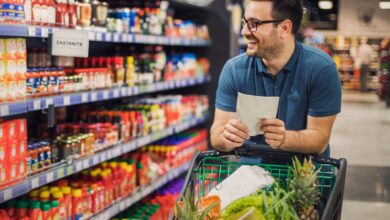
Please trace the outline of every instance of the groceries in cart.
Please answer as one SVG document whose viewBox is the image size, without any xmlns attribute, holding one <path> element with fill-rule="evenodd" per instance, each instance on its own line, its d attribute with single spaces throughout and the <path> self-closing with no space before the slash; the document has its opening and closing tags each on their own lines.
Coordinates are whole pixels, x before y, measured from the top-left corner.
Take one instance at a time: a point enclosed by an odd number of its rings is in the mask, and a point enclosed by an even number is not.
<svg viewBox="0 0 390 220">
<path fill-rule="evenodd" d="M 288 167 L 288 169 L 279 169 L 279 175 L 274 175 L 275 172 L 270 172 L 263 168 L 261 164 L 252 165 L 230 166 L 205 166 L 207 172 L 197 173 L 201 179 L 196 183 L 195 192 L 191 193 L 191 189 L 187 189 L 183 199 L 176 204 L 175 209 L 175 218 L 181 220 L 244 220 L 299 219 L 319 219 L 319 213 L 316 208 L 321 193 L 318 181 L 318 176 L 321 168 L 314 165 L 311 159 L 304 158 L 303 164 L 296 156 L 292 160 L 293 166 Z M 277 165 L 271 169 L 278 169 Z M 220 169 L 217 173 L 213 171 Z M 281 175 L 280 172 L 286 172 Z"/>
</svg>

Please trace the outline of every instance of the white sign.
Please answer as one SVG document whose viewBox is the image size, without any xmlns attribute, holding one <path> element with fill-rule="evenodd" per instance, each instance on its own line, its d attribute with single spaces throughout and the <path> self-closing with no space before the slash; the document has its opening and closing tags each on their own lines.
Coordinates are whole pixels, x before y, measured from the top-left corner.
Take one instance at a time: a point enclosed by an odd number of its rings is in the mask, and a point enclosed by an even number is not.
<svg viewBox="0 0 390 220">
<path fill-rule="evenodd" d="M 52 41 L 52 55 L 57 56 L 61 56 L 82 57 L 88 57 L 89 43 L 89 35 L 87 31 L 83 31 L 67 30 L 57 29 L 59 30 L 53 30 Z"/>
</svg>

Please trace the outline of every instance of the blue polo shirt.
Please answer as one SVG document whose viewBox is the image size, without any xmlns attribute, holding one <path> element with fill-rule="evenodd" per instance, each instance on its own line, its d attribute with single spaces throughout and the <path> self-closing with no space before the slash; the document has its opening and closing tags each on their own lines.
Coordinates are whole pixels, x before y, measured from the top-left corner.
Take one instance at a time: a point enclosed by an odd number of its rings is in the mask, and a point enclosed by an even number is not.
<svg viewBox="0 0 390 220">
<path fill-rule="evenodd" d="M 296 42 L 296 46 L 292 56 L 286 65 L 274 77 L 269 73 L 260 58 L 252 57 L 242 54 L 227 61 L 220 75 L 216 96 L 216 108 L 225 111 L 232 112 L 236 112 L 236 107 L 238 92 L 251 95 L 262 96 L 276 96 L 280 97 L 277 118 L 284 121 L 287 130 L 294 130 L 296 131 L 306 129 L 307 117 L 309 115 L 313 117 L 322 117 L 334 115 L 340 112 L 341 108 L 341 85 L 338 72 L 334 61 L 325 53 L 318 49 Z M 250 139 L 252 141 L 263 144 L 265 143 L 263 134 Z M 329 147 L 323 156 L 329 156 Z"/>
</svg>

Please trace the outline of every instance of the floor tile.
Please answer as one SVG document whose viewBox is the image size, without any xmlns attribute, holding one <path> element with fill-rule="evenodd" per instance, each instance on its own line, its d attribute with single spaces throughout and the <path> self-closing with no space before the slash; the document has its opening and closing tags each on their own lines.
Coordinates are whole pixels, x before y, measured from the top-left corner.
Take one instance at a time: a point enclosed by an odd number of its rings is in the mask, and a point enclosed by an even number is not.
<svg viewBox="0 0 390 220">
<path fill-rule="evenodd" d="M 340 219 L 345 220 L 389 220 L 390 218 L 390 204 L 382 203 L 369 202 L 355 201 L 351 201 L 345 200 L 343 203 L 342 218 Z"/>
</svg>

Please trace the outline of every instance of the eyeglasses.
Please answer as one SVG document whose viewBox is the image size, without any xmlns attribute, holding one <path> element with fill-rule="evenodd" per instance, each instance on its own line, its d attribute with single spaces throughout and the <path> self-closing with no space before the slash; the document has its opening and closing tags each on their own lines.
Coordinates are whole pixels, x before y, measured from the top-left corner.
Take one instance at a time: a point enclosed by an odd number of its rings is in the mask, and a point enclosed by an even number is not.
<svg viewBox="0 0 390 220">
<path fill-rule="evenodd" d="M 278 23 L 284 21 L 282 20 L 267 20 L 263 21 L 256 19 L 252 18 L 247 20 L 248 19 L 242 18 L 241 20 L 243 28 L 246 24 L 248 28 L 253 32 L 257 31 L 257 27 L 260 25 L 270 23 Z"/>
</svg>

